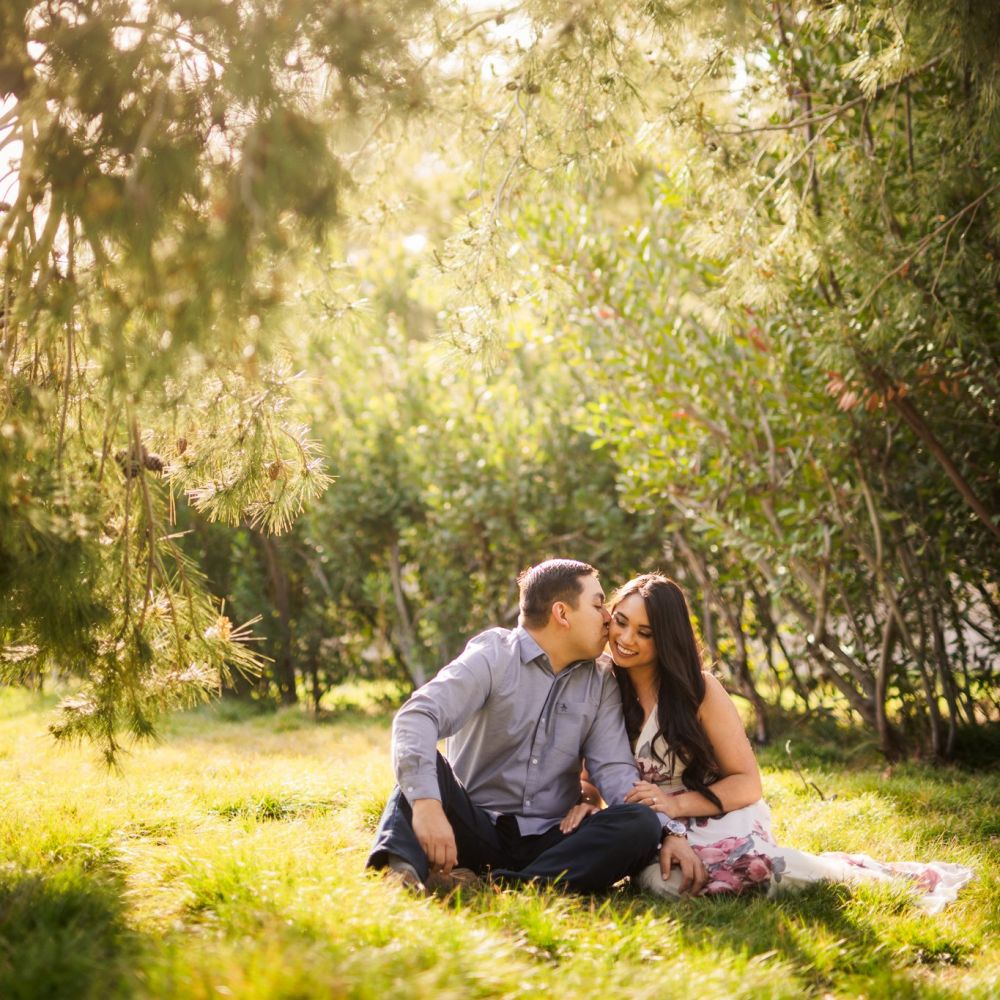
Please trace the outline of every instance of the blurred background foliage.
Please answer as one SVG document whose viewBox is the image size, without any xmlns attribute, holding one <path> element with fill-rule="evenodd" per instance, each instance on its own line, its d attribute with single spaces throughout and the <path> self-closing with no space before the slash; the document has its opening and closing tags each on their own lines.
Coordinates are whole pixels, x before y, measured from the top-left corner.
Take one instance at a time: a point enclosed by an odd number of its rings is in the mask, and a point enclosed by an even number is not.
<svg viewBox="0 0 1000 1000">
<path fill-rule="evenodd" d="M 964 2 L 585 3 L 544 0 L 517 4 L 158 2 L 6 4 L 0 17 L 3 291 L 0 337 L 0 669 L 7 681 L 37 683 L 49 673 L 82 681 L 54 725 L 57 734 L 96 736 L 112 757 L 120 730 L 149 733 L 158 710 L 211 691 L 322 708 L 332 687 L 362 677 L 419 685 L 460 649 L 469 633 L 516 619 L 515 574 L 526 564 L 559 553 L 595 562 L 608 588 L 637 572 L 660 567 L 687 586 L 708 654 L 765 741 L 777 711 L 841 712 L 870 731 L 884 753 L 950 757 L 999 715 L 995 667 L 1000 639 L 1000 419 L 1000 12 Z"/>
</svg>

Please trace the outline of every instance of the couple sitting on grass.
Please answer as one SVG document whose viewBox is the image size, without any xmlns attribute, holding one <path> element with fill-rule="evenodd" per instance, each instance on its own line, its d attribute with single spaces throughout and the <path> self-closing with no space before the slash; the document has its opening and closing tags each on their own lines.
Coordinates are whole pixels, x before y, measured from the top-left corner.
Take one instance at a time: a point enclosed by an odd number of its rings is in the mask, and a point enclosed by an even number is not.
<svg viewBox="0 0 1000 1000">
<path fill-rule="evenodd" d="M 650 573 L 624 584 L 607 603 L 595 570 L 583 562 L 558 559 L 529 568 L 519 576 L 520 618 L 515 630 L 491 629 L 472 639 L 460 655 L 411 696 L 394 720 L 392 751 L 397 784 L 383 812 L 368 865 L 416 891 L 445 891 L 489 879 L 495 883 L 556 882 L 575 892 L 602 891 L 627 876 L 643 890 L 663 896 L 731 894 L 798 887 L 818 881 L 904 880 L 917 890 L 923 908 L 937 912 L 972 875 L 958 864 L 879 863 L 864 855 L 811 855 L 775 845 L 756 760 L 734 705 L 718 680 L 704 669 L 683 592 L 668 578 Z M 438 739 L 447 739 L 445 756 L 435 751 Z"/>
</svg>

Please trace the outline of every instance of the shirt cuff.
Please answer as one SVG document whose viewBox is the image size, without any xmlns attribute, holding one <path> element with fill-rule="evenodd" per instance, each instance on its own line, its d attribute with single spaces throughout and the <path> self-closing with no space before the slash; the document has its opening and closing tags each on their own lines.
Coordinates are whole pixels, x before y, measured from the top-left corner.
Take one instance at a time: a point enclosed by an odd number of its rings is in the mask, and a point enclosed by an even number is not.
<svg viewBox="0 0 1000 1000">
<path fill-rule="evenodd" d="M 400 790 L 410 804 L 419 799 L 431 799 L 442 800 L 436 773 L 428 775 L 417 774 L 403 777 L 400 781 Z"/>
</svg>

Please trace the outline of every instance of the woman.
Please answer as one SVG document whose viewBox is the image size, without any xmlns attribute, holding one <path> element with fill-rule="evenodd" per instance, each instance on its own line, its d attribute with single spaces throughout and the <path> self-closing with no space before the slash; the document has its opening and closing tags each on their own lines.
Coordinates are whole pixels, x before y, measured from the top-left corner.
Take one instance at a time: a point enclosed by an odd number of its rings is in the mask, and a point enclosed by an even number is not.
<svg viewBox="0 0 1000 1000">
<path fill-rule="evenodd" d="M 719 681 L 704 669 L 684 596 L 677 584 L 660 574 L 645 574 L 627 583 L 612 596 L 609 635 L 610 661 L 621 690 L 626 726 L 640 772 L 640 780 L 626 799 L 687 822 L 689 842 L 710 874 L 701 895 L 730 894 L 767 889 L 769 894 L 823 880 L 855 882 L 905 879 L 920 892 L 920 905 L 933 913 L 941 909 L 971 877 L 971 871 L 953 863 L 879 863 L 865 855 L 830 853 L 815 855 L 776 846 L 771 835 L 770 810 L 763 800 L 758 766 L 736 709 Z M 663 880 L 658 862 L 644 869 L 638 880 L 642 889 L 666 896 L 679 896 L 680 874 L 676 868 Z M 572 829 L 597 806 L 580 804 L 565 819 L 563 829 Z"/>
</svg>

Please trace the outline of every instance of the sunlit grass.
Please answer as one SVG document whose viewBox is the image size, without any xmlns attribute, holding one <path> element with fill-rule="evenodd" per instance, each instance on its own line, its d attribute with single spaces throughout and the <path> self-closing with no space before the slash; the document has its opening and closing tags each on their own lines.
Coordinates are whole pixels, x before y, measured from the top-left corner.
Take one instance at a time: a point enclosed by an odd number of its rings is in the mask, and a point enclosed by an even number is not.
<svg viewBox="0 0 1000 1000">
<path fill-rule="evenodd" d="M 885 859 L 935 858 L 973 865 L 978 877 L 943 915 L 927 918 L 893 888 L 822 886 L 773 902 L 762 899 L 661 902 L 618 892 L 590 899 L 534 890 L 477 893 L 451 902 L 412 899 L 362 871 L 365 854 L 390 782 L 388 718 L 349 713 L 347 697 L 333 720 L 318 725 L 294 709 L 263 715 L 225 704 L 170 719 L 160 744 L 135 748 L 117 775 L 106 772 L 92 749 L 55 747 L 45 733 L 47 700 L 7 689 L 0 696 L 0 997 L 385 997 L 590 996 L 669 997 L 992 997 L 1000 974 L 1000 892 L 1000 780 L 989 772 L 908 764 L 883 777 L 884 766 L 839 733 L 792 726 L 761 755 L 779 840 L 804 849 L 862 850 Z M 786 737 L 806 781 L 817 784 L 826 802 L 787 765 Z"/>
</svg>

